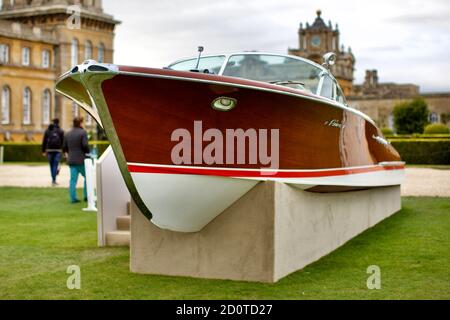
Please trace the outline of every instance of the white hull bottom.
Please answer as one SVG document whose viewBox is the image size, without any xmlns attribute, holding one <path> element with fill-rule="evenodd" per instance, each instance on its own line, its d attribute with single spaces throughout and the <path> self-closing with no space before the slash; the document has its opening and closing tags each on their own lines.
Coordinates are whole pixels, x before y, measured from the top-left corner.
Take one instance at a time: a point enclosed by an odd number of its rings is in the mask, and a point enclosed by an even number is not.
<svg viewBox="0 0 450 320">
<path fill-rule="evenodd" d="M 138 191 L 144 203 L 153 215 L 152 222 L 160 228 L 178 232 L 197 232 L 202 229 L 221 213 L 254 187 L 261 181 L 274 181 L 287 184 L 304 190 L 319 186 L 335 186 L 368 188 L 385 186 L 400 185 L 404 178 L 404 169 L 400 165 L 397 169 L 381 170 L 360 173 L 331 176 L 325 175 L 333 170 L 311 170 L 302 172 L 315 174 L 320 172 L 322 176 L 296 178 L 275 178 L 268 176 L 247 178 L 241 177 L 237 178 L 225 176 L 215 176 L 196 174 L 185 174 L 142 172 L 131 172 L 132 177 Z M 153 166 L 144 166 L 142 167 L 150 168 Z M 134 164 L 132 166 L 142 166 Z M 374 166 L 382 168 L 384 166 Z"/>
</svg>

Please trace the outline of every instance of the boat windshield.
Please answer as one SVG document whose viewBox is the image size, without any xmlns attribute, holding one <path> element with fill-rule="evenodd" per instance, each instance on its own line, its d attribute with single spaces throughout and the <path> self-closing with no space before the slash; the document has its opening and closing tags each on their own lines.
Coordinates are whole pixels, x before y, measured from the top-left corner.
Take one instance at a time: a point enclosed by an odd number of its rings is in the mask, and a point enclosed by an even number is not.
<svg viewBox="0 0 450 320">
<path fill-rule="evenodd" d="M 222 56 L 217 56 L 201 57 L 198 68 L 200 70 L 208 70 L 208 73 L 212 73 L 217 74 L 219 73 L 223 64 L 225 60 L 225 56 L 221 55 Z M 180 71 L 186 71 L 195 70 L 197 62 L 197 57 L 192 59 L 176 62 L 168 66 L 170 69 Z"/>
<path fill-rule="evenodd" d="M 304 60 L 287 56 L 273 54 L 247 53 L 235 54 L 228 57 L 223 55 L 200 57 L 198 69 L 201 72 L 219 74 L 227 76 L 272 83 L 310 92 L 341 103 L 346 104 L 345 98 L 340 87 L 334 78 L 324 68 Z M 191 71 L 196 69 L 198 58 L 193 58 L 176 62 L 167 67 L 173 70 L 184 71 Z"/>
<path fill-rule="evenodd" d="M 317 93 L 323 70 L 319 67 L 302 60 L 283 56 L 259 54 L 238 54 L 230 57 L 222 75 L 273 83 L 281 83 L 287 85 L 290 83 L 313 93 Z"/>
</svg>

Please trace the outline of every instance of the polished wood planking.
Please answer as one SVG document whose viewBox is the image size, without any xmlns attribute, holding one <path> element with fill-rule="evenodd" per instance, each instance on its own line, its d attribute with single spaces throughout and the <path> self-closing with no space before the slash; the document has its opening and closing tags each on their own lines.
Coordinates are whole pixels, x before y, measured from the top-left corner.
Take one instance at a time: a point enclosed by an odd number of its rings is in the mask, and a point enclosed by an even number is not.
<svg viewBox="0 0 450 320">
<path fill-rule="evenodd" d="M 224 133 L 226 129 L 280 129 L 280 169 L 309 169 L 334 168 L 375 164 L 379 162 L 401 160 L 397 152 L 390 146 L 384 146 L 373 140 L 372 135 L 381 135 L 378 129 L 358 115 L 327 104 L 291 96 L 245 88 L 239 88 L 214 84 L 126 75 L 119 75 L 103 83 L 104 94 L 121 144 L 128 162 L 160 164 L 172 165 L 171 150 L 178 143 L 170 141 L 173 130 L 184 128 L 190 131 L 193 136 L 193 121 L 203 121 L 203 131 L 213 127 L 219 129 Z M 228 112 L 222 112 L 211 109 L 211 102 L 216 98 L 223 95 L 237 99 L 238 103 L 236 108 Z M 212 165 L 216 167 L 260 168 L 266 166 L 259 163 L 255 165 Z M 338 120 L 345 126 L 343 129 L 326 126 L 325 121 Z M 221 78 L 225 77 L 207 75 L 206 77 Z M 192 73 L 194 77 L 204 76 Z M 238 83 L 241 79 L 232 79 Z M 203 163 L 199 166 L 208 166 Z"/>
</svg>

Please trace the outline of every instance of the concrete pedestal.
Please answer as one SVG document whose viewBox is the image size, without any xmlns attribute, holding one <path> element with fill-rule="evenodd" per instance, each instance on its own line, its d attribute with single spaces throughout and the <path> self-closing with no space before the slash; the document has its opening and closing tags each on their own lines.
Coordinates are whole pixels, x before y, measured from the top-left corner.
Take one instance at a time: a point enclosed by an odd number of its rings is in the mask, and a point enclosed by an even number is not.
<svg viewBox="0 0 450 320">
<path fill-rule="evenodd" d="M 289 274 L 298 270 L 328 254 L 357 235 L 400 210 L 401 206 L 400 187 L 388 187 L 362 191 L 333 194 L 321 194 L 305 192 L 284 184 L 270 182 L 260 183 L 198 233 L 187 234 L 161 230 L 146 219 L 133 203 L 131 211 L 131 271 L 137 273 L 196 277 L 201 278 L 224 279 L 266 282 L 273 283 Z"/>
</svg>

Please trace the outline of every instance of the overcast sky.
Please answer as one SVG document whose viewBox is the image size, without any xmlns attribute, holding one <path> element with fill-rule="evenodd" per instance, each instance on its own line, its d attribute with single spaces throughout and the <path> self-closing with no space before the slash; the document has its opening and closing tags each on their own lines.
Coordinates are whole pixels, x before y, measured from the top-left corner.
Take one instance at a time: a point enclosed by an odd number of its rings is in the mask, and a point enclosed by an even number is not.
<svg viewBox="0 0 450 320">
<path fill-rule="evenodd" d="M 207 54 L 252 50 L 287 53 L 288 47 L 298 48 L 298 38 L 297 31 L 300 22 L 311 24 L 315 18 L 317 9 L 322 9 L 322 17 L 327 24 L 330 19 L 334 25 L 338 22 L 341 35 L 341 45 L 351 46 L 356 59 L 356 83 L 362 83 L 366 69 L 378 69 L 380 81 L 385 82 L 412 83 L 419 84 L 423 92 L 436 91 L 450 91 L 450 0 L 379 0 L 375 1 L 361 0 L 317 0 L 313 1 L 299 0 L 148 0 L 104 0 L 105 11 L 123 22 L 116 30 L 115 63 L 122 64 L 159 67 L 164 66 L 177 59 L 196 55 L 197 45 L 203 45 Z"/>
</svg>

